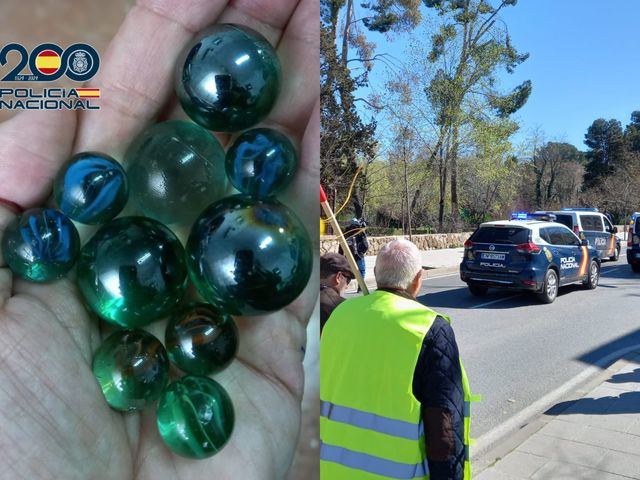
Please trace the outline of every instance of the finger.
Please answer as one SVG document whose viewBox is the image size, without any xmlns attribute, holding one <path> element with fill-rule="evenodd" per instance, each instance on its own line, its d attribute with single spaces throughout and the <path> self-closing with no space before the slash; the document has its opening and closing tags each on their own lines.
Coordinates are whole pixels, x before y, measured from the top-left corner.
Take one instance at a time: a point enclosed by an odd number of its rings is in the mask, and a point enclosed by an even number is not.
<svg viewBox="0 0 640 480">
<path fill-rule="evenodd" d="M 108 152 L 119 157 L 135 135 L 143 129 L 160 111 L 173 92 L 173 86 L 175 65 L 180 52 L 197 31 L 214 22 L 226 6 L 226 0 L 139 0 L 128 14 L 123 24 L 111 43 L 105 55 L 101 72 L 90 84 L 101 89 L 101 110 L 83 111 L 75 151 L 92 149 Z"/>
<path fill-rule="evenodd" d="M 46 111 L 29 111 L 18 114 L 0 125 L 0 199 L 18 204 L 22 209 L 35 206 L 43 201 L 50 193 L 53 179 L 62 163 L 70 157 L 76 126 L 76 115 L 74 111 L 62 110 L 48 110 Z"/>
<path fill-rule="evenodd" d="M 278 53 L 282 61 L 283 82 L 280 95 L 268 119 L 269 122 L 279 124 L 294 132 L 298 138 L 302 137 L 314 107 L 319 98 L 319 2 L 315 0 L 301 0 L 286 27 L 278 46 Z"/>
</svg>

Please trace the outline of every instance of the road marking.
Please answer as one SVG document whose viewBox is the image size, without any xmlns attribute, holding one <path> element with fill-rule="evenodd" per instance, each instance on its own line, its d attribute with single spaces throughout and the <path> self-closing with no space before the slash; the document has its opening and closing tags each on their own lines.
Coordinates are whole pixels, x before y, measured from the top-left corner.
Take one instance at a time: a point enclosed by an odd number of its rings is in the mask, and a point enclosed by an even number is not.
<svg viewBox="0 0 640 480">
<path fill-rule="evenodd" d="M 591 377 L 602 372 L 613 361 L 621 358 L 628 353 L 636 351 L 640 351 L 640 345 L 633 345 L 616 351 L 609 354 L 597 361 L 591 366 L 562 385 L 539 399 L 504 422 L 494 428 L 477 439 L 473 457 L 476 458 L 491 449 L 513 432 L 521 428 L 532 421 L 536 417 L 546 411 L 568 393 L 587 381 Z"/>
<path fill-rule="evenodd" d="M 521 296 L 523 294 L 517 294 L 507 297 L 501 298 L 481 304 L 469 307 L 469 309 L 473 309 L 480 308 L 494 304 L 511 299 Z"/>
<path fill-rule="evenodd" d="M 604 272 L 601 273 L 601 276 L 617 270 L 623 268 L 623 266 L 619 266 L 611 269 L 608 269 Z"/>
<path fill-rule="evenodd" d="M 444 278 L 454 276 L 459 276 L 459 272 L 454 273 L 436 276 L 428 276 L 422 281 L 427 280 L 436 279 L 440 278 Z"/>
</svg>

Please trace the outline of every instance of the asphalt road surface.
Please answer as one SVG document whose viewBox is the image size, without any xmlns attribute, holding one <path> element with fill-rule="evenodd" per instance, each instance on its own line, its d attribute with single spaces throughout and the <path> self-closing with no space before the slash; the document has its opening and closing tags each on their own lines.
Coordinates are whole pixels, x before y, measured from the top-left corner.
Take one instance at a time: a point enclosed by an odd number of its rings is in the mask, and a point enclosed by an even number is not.
<svg viewBox="0 0 640 480">
<path fill-rule="evenodd" d="M 483 396 L 482 402 L 473 406 L 472 436 L 477 438 L 565 383 L 608 354 L 631 345 L 640 345 L 640 275 L 632 272 L 623 250 L 619 262 L 603 262 L 600 285 L 594 290 L 584 290 L 580 285 L 563 287 L 554 303 L 546 305 L 540 304 L 534 296 L 490 289 L 486 297 L 473 297 L 457 274 L 426 279 L 418 300 L 437 311 L 451 316 L 462 358 L 470 380 L 472 391 Z"/>
</svg>

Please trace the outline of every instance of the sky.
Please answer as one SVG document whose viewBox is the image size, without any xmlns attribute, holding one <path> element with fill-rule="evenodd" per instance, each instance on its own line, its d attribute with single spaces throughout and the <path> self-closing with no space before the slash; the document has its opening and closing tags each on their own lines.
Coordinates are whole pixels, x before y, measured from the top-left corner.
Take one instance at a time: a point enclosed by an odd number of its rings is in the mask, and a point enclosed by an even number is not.
<svg viewBox="0 0 640 480">
<path fill-rule="evenodd" d="M 550 141 L 566 141 L 585 151 L 584 136 L 590 124 L 597 118 L 621 120 L 623 127 L 629 123 L 631 112 L 640 108 L 640 0 L 520 0 L 516 6 L 503 9 L 502 18 L 507 25 L 514 45 L 519 52 L 528 52 L 531 56 L 510 75 L 505 72 L 499 76 L 504 91 L 510 90 L 528 78 L 532 81 L 532 93 L 526 105 L 513 116 L 522 126 L 513 139 L 515 143 L 522 142 L 535 129 L 540 129 Z M 401 59 L 408 40 L 404 36 L 391 43 L 386 42 L 382 35 L 372 33 L 371 37 L 378 45 L 376 52 L 388 52 Z M 377 73 L 374 69 L 371 80 L 375 83 Z"/>
</svg>

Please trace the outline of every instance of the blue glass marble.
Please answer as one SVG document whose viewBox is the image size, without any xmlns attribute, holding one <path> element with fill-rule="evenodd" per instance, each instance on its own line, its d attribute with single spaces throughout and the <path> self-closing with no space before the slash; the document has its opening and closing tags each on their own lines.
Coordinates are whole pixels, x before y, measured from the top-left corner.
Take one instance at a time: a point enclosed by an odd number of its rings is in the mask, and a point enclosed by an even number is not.
<svg viewBox="0 0 640 480">
<path fill-rule="evenodd" d="M 214 203 L 203 212 L 193 226 L 187 244 L 187 261 L 191 277 L 200 294 L 210 303 L 233 315 L 259 315 L 280 309 L 292 302 L 304 290 L 310 276 L 313 256 L 310 238 L 300 220 L 285 206 L 273 199 L 267 201 L 242 195 L 235 195 Z"/>
<path fill-rule="evenodd" d="M 240 131 L 256 124 L 266 117 L 275 103 L 279 93 L 281 77 L 281 67 L 276 51 L 261 34 L 245 26 L 229 24 L 216 24 L 203 32 L 196 40 L 183 51 L 177 63 L 176 80 L 176 89 L 178 98 L 183 108 L 192 120 L 210 130 L 224 132 Z"/>
<path fill-rule="evenodd" d="M 258 128 L 243 132 L 233 143 L 227 152 L 225 164 L 227 175 L 236 189 L 243 193 L 257 197 L 265 197 L 273 195 L 283 190 L 289 183 L 295 174 L 297 166 L 297 158 L 295 148 L 287 137 L 278 131 L 266 128 Z"/>
<path fill-rule="evenodd" d="M 74 156 L 61 168 L 54 182 L 54 198 L 60 210 L 72 219 L 85 224 L 99 224 L 109 221 L 121 212 L 128 200 L 128 188 L 126 176 L 123 168 L 116 160 L 105 154 L 97 152 L 83 152 Z"/>
<path fill-rule="evenodd" d="M 62 213 L 54 209 L 35 208 L 26 211 L 9 223 L 4 232 L 2 240 L 2 256 L 12 272 L 28 280 L 36 282 L 47 282 L 64 276 L 73 266 L 79 253 L 80 247 L 80 240 L 79 235 L 72 221 Z"/>
</svg>

